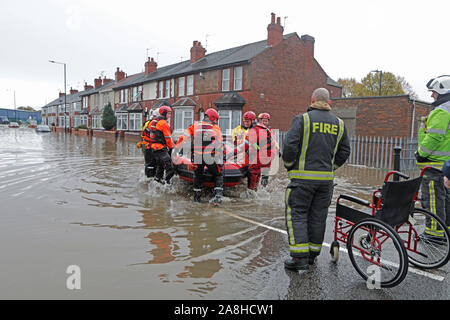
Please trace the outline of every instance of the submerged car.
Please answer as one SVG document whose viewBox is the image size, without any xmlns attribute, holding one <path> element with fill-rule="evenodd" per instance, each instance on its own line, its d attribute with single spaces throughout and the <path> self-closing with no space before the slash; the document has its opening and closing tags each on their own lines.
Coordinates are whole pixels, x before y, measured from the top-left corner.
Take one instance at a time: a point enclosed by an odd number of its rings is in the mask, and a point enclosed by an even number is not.
<svg viewBox="0 0 450 320">
<path fill-rule="evenodd" d="M 10 122 L 8 126 L 10 128 L 18 128 L 20 127 L 18 123 L 16 122 Z"/>
<path fill-rule="evenodd" d="M 49 126 L 47 125 L 38 125 L 35 130 L 37 132 L 51 132 L 51 130 Z"/>
</svg>

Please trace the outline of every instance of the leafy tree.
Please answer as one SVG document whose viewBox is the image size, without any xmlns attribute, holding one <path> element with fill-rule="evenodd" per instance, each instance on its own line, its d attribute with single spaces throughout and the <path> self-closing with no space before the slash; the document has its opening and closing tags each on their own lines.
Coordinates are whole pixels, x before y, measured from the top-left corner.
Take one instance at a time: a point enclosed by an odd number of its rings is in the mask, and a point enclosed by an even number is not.
<svg viewBox="0 0 450 320">
<path fill-rule="evenodd" d="M 116 117 L 110 103 L 108 103 L 105 107 L 103 111 L 102 118 L 102 126 L 107 130 L 111 130 L 116 124 Z"/>
<path fill-rule="evenodd" d="M 19 107 L 18 106 L 17 110 L 34 111 L 36 111 L 35 109 L 30 106 L 25 107 L 23 106 Z"/>
<path fill-rule="evenodd" d="M 383 96 L 408 94 L 412 97 L 417 98 L 417 95 L 403 77 L 397 76 L 390 72 L 383 72 L 382 75 L 378 72 L 376 73 L 370 72 L 359 82 L 352 78 L 338 79 L 338 83 L 343 86 L 343 97 L 350 97 L 380 96 L 380 75 L 381 77 L 381 95 Z"/>
</svg>

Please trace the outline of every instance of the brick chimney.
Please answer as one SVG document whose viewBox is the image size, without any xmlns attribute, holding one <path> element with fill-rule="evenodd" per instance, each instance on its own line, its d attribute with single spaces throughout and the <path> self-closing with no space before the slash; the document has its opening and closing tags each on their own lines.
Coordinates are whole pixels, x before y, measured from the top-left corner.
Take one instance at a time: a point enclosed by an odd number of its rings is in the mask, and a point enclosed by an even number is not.
<svg viewBox="0 0 450 320">
<path fill-rule="evenodd" d="M 157 70 L 157 63 L 155 62 L 153 58 L 148 57 L 148 60 L 145 64 L 145 75 L 148 75 Z"/>
<path fill-rule="evenodd" d="M 120 67 L 117 67 L 117 69 L 115 73 L 115 79 L 117 82 L 120 81 L 125 78 L 125 73 L 118 68 Z"/>
<path fill-rule="evenodd" d="M 267 42 L 268 46 L 275 46 L 283 40 L 283 33 L 284 29 L 281 25 L 280 21 L 280 17 L 277 17 L 275 23 L 275 13 L 271 13 L 271 22 L 268 26 L 267 28 L 268 32 L 268 37 Z"/>
<path fill-rule="evenodd" d="M 59 92 L 59 97 L 63 97 L 65 94 L 64 92 Z"/>
<path fill-rule="evenodd" d="M 85 83 L 84 87 L 84 91 L 86 91 L 94 88 L 93 87 L 92 85 L 88 85 L 86 81 Z"/>
<path fill-rule="evenodd" d="M 194 63 L 205 56 L 206 50 L 202 47 L 201 42 L 197 41 L 193 41 L 193 46 L 190 50 L 190 60 L 191 64 Z"/>
<path fill-rule="evenodd" d="M 94 87 L 97 88 L 101 86 L 102 84 L 102 80 L 100 76 L 97 80 L 97 78 L 95 79 L 94 80 Z"/>
<path fill-rule="evenodd" d="M 107 79 L 105 76 L 103 79 L 103 85 L 104 85 L 114 80 L 110 79 Z"/>
<path fill-rule="evenodd" d="M 312 67 L 314 60 L 314 45 L 315 41 L 314 37 L 307 35 L 302 35 L 301 38 L 305 48 L 305 72 L 309 75 L 312 71 Z"/>
<path fill-rule="evenodd" d="M 74 94 L 78 92 L 78 90 L 74 89 L 73 90 L 71 86 L 70 90 L 70 94 Z"/>
</svg>

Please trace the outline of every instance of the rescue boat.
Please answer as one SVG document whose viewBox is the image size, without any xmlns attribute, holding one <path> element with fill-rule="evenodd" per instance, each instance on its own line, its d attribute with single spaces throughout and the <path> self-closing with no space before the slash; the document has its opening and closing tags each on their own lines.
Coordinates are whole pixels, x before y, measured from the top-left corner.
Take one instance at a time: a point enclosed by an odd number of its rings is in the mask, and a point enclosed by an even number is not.
<svg viewBox="0 0 450 320">
<path fill-rule="evenodd" d="M 238 185 L 242 183 L 243 178 L 247 176 L 248 169 L 248 165 L 241 164 L 237 162 L 233 161 L 234 159 L 229 160 L 231 161 L 225 161 L 222 167 L 223 176 L 224 182 L 224 187 L 233 187 Z M 172 160 L 175 167 L 177 173 L 181 179 L 189 182 L 193 184 L 194 174 L 194 170 L 195 166 L 192 162 L 191 159 L 184 155 L 173 155 Z M 213 176 L 211 175 L 205 167 L 205 171 L 203 186 L 206 187 L 213 188 L 214 186 Z M 230 147 L 225 145 L 224 152 L 232 152 Z"/>
</svg>

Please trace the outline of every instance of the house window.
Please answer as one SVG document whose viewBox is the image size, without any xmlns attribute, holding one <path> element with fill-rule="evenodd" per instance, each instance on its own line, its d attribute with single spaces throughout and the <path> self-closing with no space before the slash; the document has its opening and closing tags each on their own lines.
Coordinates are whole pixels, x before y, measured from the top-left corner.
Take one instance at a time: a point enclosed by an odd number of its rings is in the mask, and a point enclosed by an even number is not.
<svg viewBox="0 0 450 320">
<path fill-rule="evenodd" d="M 142 101 L 143 97 L 143 86 L 141 85 L 142 86 L 138 86 L 138 101 Z"/>
<path fill-rule="evenodd" d="M 93 115 L 92 126 L 93 129 L 103 129 L 102 122 L 102 115 Z"/>
<path fill-rule="evenodd" d="M 74 116 L 74 120 L 73 127 L 75 127 L 75 128 L 79 126 L 81 124 L 80 120 L 80 116 Z"/>
<path fill-rule="evenodd" d="M 194 77 L 195 76 L 191 75 L 187 77 L 187 91 L 186 95 L 188 95 L 189 96 L 194 94 Z"/>
<path fill-rule="evenodd" d="M 165 83 L 165 93 L 164 97 L 169 97 L 170 95 L 170 80 L 166 80 Z"/>
<path fill-rule="evenodd" d="M 161 98 L 163 97 L 163 89 L 164 83 L 163 81 L 159 81 L 158 84 L 159 93 L 158 91 L 158 97 Z"/>
<path fill-rule="evenodd" d="M 222 91 L 229 91 L 230 89 L 230 69 L 224 69 L 222 72 Z"/>
<path fill-rule="evenodd" d="M 182 77 L 178 78 L 178 96 L 184 96 L 185 94 L 185 77 Z"/>
<path fill-rule="evenodd" d="M 83 108 L 87 108 L 88 106 L 88 97 L 86 96 L 87 97 L 83 97 Z"/>
<path fill-rule="evenodd" d="M 222 131 L 222 134 L 229 135 L 231 135 L 231 131 L 240 124 L 241 120 L 241 111 L 239 110 L 220 110 L 219 113 L 219 125 Z"/>
<path fill-rule="evenodd" d="M 138 131 L 140 131 L 142 127 L 142 114 L 140 113 L 130 113 L 129 116 L 129 130 Z"/>
<path fill-rule="evenodd" d="M 242 71 L 243 71 L 242 67 L 237 67 L 235 68 L 234 69 L 234 90 L 242 90 Z"/>
<path fill-rule="evenodd" d="M 128 101 L 128 89 L 122 89 L 120 92 L 120 103 L 127 103 Z"/>
<path fill-rule="evenodd" d="M 128 130 L 128 114 L 126 113 L 118 113 L 117 115 L 116 113 L 117 123 L 117 130 Z"/>
<path fill-rule="evenodd" d="M 82 116 L 80 116 L 80 123 L 81 121 L 80 125 L 85 125 L 87 128 L 88 124 L 88 116 L 86 115 Z"/>
<path fill-rule="evenodd" d="M 138 101 L 138 89 L 137 87 L 133 87 L 133 93 L 132 93 L 133 95 L 132 100 L 133 102 Z"/>
<path fill-rule="evenodd" d="M 174 112 L 174 131 L 182 132 L 187 129 L 187 128 L 193 124 L 193 115 L 194 113 L 193 108 L 181 109 L 175 109 Z"/>
</svg>

